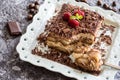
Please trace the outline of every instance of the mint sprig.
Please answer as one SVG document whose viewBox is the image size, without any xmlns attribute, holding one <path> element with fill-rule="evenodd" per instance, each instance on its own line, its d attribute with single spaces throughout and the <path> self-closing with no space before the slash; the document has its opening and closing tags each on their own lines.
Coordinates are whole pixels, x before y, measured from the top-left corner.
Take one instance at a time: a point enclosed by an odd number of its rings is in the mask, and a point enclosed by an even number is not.
<svg viewBox="0 0 120 80">
<path fill-rule="evenodd" d="M 70 19 L 75 19 L 79 21 L 84 18 L 83 17 L 83 16 L 78 14 L 77 12 L 75 16 L 70 16 Z"/>
</svg>

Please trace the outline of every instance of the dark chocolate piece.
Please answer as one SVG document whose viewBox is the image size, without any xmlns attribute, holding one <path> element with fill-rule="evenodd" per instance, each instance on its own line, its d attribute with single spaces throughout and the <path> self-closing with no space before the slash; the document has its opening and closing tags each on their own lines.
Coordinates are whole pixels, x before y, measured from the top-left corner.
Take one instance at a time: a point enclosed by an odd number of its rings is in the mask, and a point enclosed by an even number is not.
<svg viewBox="0 0 120 80">
<path fill-rule="evenodd" d="M 105 9 L 109 9 L 109 6 L 107 4 L 103 4 L 103 8 Z"/>
<path fill-rule="evenodd" d="M 33 3 L 32 2 L 29 6 L 29 9 L 35 8 L 35 4 Z"/>
<path fill-rule="evenodd" d="M 33 16 L 32 14 L 28 14 L 27 18 L 28 20 L 32 20 Z"/>
<path fill-rule="evenodd" d="M 39 5 L 35 5 L 35 9 L 38 10 L 39 9 Z"/>
<path fill-rule="evenodd" d="M 103 8 L 108 10 L 112 10 L 112 11 L 116 12 L 116 9 L 112 7 L 107 4 L 103 4 Z"/>
<path fill-rule="evenodd" d="M 35 11 L 35 9 L 30 9 L 30 13 L 33 14 Z"/>
<path fill-rule="evenodd" d="M 39 5 L 39 2 L 37 1 L 35 1 L 35 5 Z"/>
<path fill-rule="evenodd" d="M 40 5 L 38 1 L 34 1 L 36 2 L 29 4 L 29 7 L 28 5 L 29 9 L 28 16 L 27 15 L 27 20 L 32 20 L 34 15 L 38 12 L 39 6 Z"/>
<path fill-rule="evenodd" d="M 87 1 L 85 0 L 81 0 L 79 1 L 87 3 Z"/>
<path fill-rule="evenodd" d="M 97 3 L 98 6 L 101 6 L 102 4 L 101 0 L 98 0 Z"/>
<path fill-rule="evenodd" d="M 11 22 L 8 22 L 8 27 L 11 35 L 16 36 L 23 34 L 22 33 L 21 29 L 18 22 L 13 21 L 9 21 Z"/>
<path fill-rule="evenodd" d="M 113 7 L 116 6 L 116 2 L 114 0 L 112 4 Z"/>
<path fill-rule="evenodd" d="M 116 12 L 116 9 L 110 6 L 109 5 L 108 10 L 112 10 L 112 11 Z"/>
<path fill-rule="evenodd" d="M 31 15 L 35 16 L 34 15 L 38 12 L 38 10 L 32 9 L 30 9 L 28 16 L 29 14 L 31 18 L 32 16 Z"/>
</svg>

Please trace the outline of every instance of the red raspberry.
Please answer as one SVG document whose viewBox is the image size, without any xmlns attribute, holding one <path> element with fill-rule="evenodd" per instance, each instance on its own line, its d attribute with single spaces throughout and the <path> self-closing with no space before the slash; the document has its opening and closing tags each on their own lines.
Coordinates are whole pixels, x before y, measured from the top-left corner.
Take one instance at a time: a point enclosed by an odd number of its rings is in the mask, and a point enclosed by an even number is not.
<svg viewBox="0 0 120 80">
<path fill-rule="evenodd" d="M 63 20 L 68 21 L 70 19 L 71 13 L 69 12 L 65 12 L 63 15 Z"/>
<path fill-rule="evenodd" d="M 79 10 L 75 10 L 74 13 L 75 16 L 77 13 L 80 15 L 84 16 L 85 14 L 83 11 Z"/>
<path fill-rule="evenodd" d="M 78 27 L 79 25 L 79 21 L 78 21 L 74 19 L 70 19 L 68 22 L 68 24 L 72 27 Z"/>
</svg>

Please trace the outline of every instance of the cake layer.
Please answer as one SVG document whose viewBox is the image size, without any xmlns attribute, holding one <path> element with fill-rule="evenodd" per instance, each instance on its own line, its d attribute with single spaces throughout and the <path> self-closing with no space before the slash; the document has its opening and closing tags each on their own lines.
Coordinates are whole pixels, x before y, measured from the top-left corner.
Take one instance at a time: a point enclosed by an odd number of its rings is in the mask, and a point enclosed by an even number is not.
<svg viewBox="0 0 120 80">
<path fill-rule="evenodd" d="M 60 35 L 57 35 L 51 32 L 48 36 L 47 39 L 47 40 L 55 42 L 60 42 L 64 45 L 68 45 L 73 44 L 77 42 L 81 42 L 89 45 L 93 44 L 93 43 L 95 39 L 94 35 L 92 35 L 89 33 L 80 33 L 76 35 L 74 35 L 70 38 L 69 39 L 64 37 L 65 38 L 58 36 Z"/>
<path fill-rule="evenodd" d="M 84 48 L 86 49 L 82 48 L 84 49 L 80 49 L 79 52 L 73 52 L 72 55 L 75 60 L 76 65 L 77 65 L 83 69 L 89 71 L 100 71 L 101 67 L 102 63 L 103 65 L 102 58 L 100 52 L 100 51 L 93 49 L 86 48 L 88 49 Z"/>
<path fill-rule="evenodd" d="M 46 42 L 48 46 L 61 51 L 67 53 L 71 54 L 74 50 L 75 48 L 76 50 L 76 47 L 84 45 L 80 42 L 78 42 L 74 44 L 68 45 L 64 45 L 60 42 L 56 42 L 48 40 Z"/>
</svg>

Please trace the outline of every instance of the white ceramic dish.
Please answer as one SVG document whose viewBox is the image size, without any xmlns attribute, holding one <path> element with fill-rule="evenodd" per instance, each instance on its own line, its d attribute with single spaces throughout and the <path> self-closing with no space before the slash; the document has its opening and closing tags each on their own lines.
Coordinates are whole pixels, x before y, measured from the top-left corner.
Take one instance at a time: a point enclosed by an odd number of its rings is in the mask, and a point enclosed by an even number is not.
<svg viewBox="0 0 120 80">
<path fill-rule="evenodd" d="M 40 33 L 42 33 L 44 31 L 45 25 L 48 19 L 49 20 L 54 14 L 55 9 L 56 7 L 60 8 L 63 3 L 69 3 L 73 5 L 76 5 L 82 7 L 86 9 L 92 10 L 97 12 L 106 18 L 106 23 L 111 24 L 117 27 L 117 32 L 116 30 L 115 36 L 113 42 L 113 44 L 110 49 L 108 58 L 106 62 L 116 65 L 118 65 L 118 64 L 120 60 L 120 56 L 119 52 L 120 48 L 120 15 L 117 14 L 112 11 L 106 10 L 104 10 L 98 7 L 92 7 L 88 5 L 85 3 L 79 2 L 79 3 L 74 0 L 45 0 L 44 4 L 40 6 L 39 11 L 34 17 L 32 22 L 27 28 L 27 30 L 25 34 L 23 35 L 22 36 L 19 43 L 16 48 L 18 53 L 19 53 L 20 59 L 25 61 L 29 62 L 34 65 L 43 67 L 48 69 L 49 70 L 61 73 L 66 76 L 75 78 L 79 80 L 113 80 L 115 79 L 115 75 L 117 72 L 117 70 L 106 67 L 104 67 L 104 71 L 98 76 L 96 76 L 83 72 L 79 71 L 64 65 L 58 63 L 47 59 L 43 58 L 42 57 L 31 54 L 31 50 L 34 48 L 37 43 L 36 39 Z"/>
</svg>

